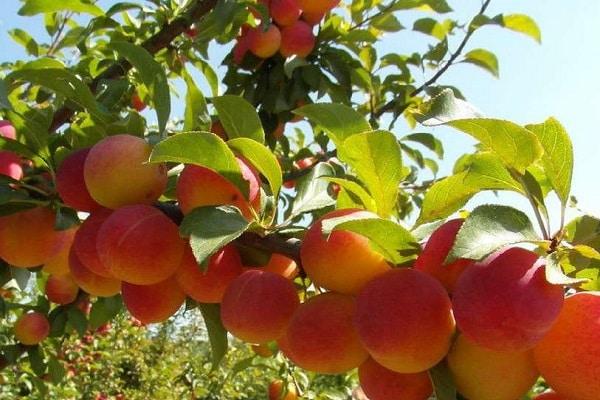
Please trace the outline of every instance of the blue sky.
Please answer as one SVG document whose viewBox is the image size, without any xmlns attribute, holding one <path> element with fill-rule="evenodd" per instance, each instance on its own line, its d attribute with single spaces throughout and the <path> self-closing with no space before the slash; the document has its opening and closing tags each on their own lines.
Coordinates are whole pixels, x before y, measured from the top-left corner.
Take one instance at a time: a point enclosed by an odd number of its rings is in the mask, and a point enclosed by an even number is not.
<svg viewBox="0 0 600 400">
<path fill-rule="evenodd" d="M 488 15 L 499 13 L 523 13 L 532 16 L 538 23 L 542 31 L 542 45 L 538 44 L 524 36 L 496 27 L 485 27 L 475 34 L 467 49 L 481 47 L 495 51 L 500 61 L 500 80 L 466 63 L 453 67 L 441 79 L 442 83 L 458 86 L 472 103 L 488 116 L 509 119 L 519 123 L 541 122 L 551 115 L 557 117 L 571 134 L 575 150 L 575 169 L 573 181 L 573 194 L 578 198 L 580 209 L 600 217 L 600 186 L 598 180 L 600 165 L 600 137 L 597 130 L 600 125 L 600 76 L 598 69 L 600 62 L 600 23 L 600 2 L 585 0 L 546 0 L 540 1 L 504 0 L 492 0 Z M 0 12 L 0 62 L 23 57 L 23 50 L 8 37 L 7 30 L 17 27 L 24 29 L 37 38 L 46 38 L 41 18 L 22 18 L 16 14 L 21 2 L 14 0 L 3 0 Z M 454 161 L 460 154 L 471 150 L 472 141 L 460 133 L 436 127 L 433 132 L 439 135 L 446 147 L 446 160 L 442 165 L 441 174 L 448 174 Z M 406 30 L 385 38 L 380 47 L 380 53 L 397 51 L 402 52 L 425 48 L 430 39 L 423 35 Z M 451 0 L 457 19 L 466 20 L 480 8 L 480 0 Z M 526 209 L 527 203 L 511 195 L 502 195 L 500 201 Z M 497 201 L 490 195 L 484 195 L 471 202 L 470 206 L 484 202 Z M 406 13 L 407 19 L 401 22 L 410 27 L 413 19 L 421 16 L 416 13 Z M 223 51 L 213 47 L 211 51 L 218 64 L 223 56 Z M 115 2 L 114 0 L 100 0 L 99 4 L 103 7 Z M 181 114 L 182 105 L 175 105 L 175 114 Z M 400 126 L 397 132 L 402 135 L 404 127 Z"/>
</svg>

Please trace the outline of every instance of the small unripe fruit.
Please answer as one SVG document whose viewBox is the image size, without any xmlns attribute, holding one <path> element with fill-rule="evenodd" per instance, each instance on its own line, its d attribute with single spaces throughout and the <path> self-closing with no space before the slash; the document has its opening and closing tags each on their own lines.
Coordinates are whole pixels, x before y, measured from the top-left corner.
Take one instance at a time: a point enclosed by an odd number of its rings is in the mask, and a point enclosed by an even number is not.
<svg viewBox="0 0 600 400">
<path fill-rule="evenodd" d="M 271 16 L 276 23 L 280 26 L 287 26 L 292 24 L 298 20 L 300 16 L 301 11 L 296 0 L 271 0 L 270 5 L 270 12 Z"/>
<path fill-rule="evenodd" d="M 137 285 L 126 283 L 122 283 L 122 295 L 124 304 L 130 314 L 145 324 L 163 322 L 175 314 L 185 301 L 185 295 L 178 285 L 173 276 L 161 282 L 150 285 Z"/>
<path fill-rule="evenodd" d="M 46 316 L 39 312 L 31 312 L 22 315 L 16 322 L 14 328 L 14 333 L 17 340 L 23 344 L 28 345 L 35 345 L 41 342 L 49 335 L 50 329 L 50 325 Z"/>
<path fill-rule="evenodd" d="M 91 149 L 87 148 L 73 152 L 63 160 L 58 169 L 56 175 L 56 188 L 61 198 L 66 205 L 80 211 L 92 212 L 100 206 L 90 195 L 84 180 L 84 165 L 90 150 Z"/>
<path fill-rule="evenodd" d="M 231 282 L 224 295 L 221 305 L 221 317 L 224 327 L 236 337 L 250 343 L 265 343 L 277 339 L 283 335 L 292 316 L 299 304 L 299 299 L 294 286 L 290 281 L 277 274 L 256 270 L 248 270 Z"/>
<path fill-rule="evenodd" d="M 9 151 L 0 151 L 0 175 L 4 175 L 16 180 L 20 180 L 23 176 L 23 171 L 21 157 L 17 154 L 13 152 Z"/>
<path fill-rule="evenodd" d="M 287 385 L 287 389 L 284 394 L 284 382 L 281 380 L 275 380 L 270 383 L 268 390 L 268 400 L 294 400 L 298 399 L 297 392 L 295 386 L 291 383 Z"/>
<path fill-rule="evenodd" d="M 62 305 L 72 303 L 77 297 L 79 288 L 70 275 L 51 275 L 46 282 L 45 291 L 47 297 L 51 302 Z"/>
<path fill-rule="evenodd" d="M 91 295 L 101 297 L 110 297 L 119 293 L 121 288 L 121 282 L 117 279 L 96 274 L 86 267 L 78 258 L 75 252 L 71 250 L 69 258 L 69 268 L 71 276 L 77 285 L 86 292 Z"/>
<path fill-rule="evenodd" d="M 433 392 L 432 384 L 429 376 L 427 372 L 423 372 L 411 374 L 401 374 L 390 370 L 382 366 L 370 358 L 358 368 L 359 381 L 364 392 L 370 400 L 388 400 L 392 399 L 413 400 L 427 400 Z"/>
<path fill-rule="evenodd" d="M 263 58 L 269 58 L 277 53 L 280 47 L 282 38 L 279 28 L 272 23 L 266 31 L 265 31 L 262 26 L 251 28 L 248 32 L 248 47 L 251 52 L 258 57 Z"/>
<path fill-rule="evenodd" d="M 0 120 L 0 136 L 9 139 L 16 140 L 16 131 L 14 127 L 10 121 L 6 120 Z"/>
<path fill-rule="evenodd" d="M 312 27 L 305 22 L 299 20 L 292 25 L 284 27 L 281 32 L 281 42 L 279 51 L 283 57 L 289 57 L 293 55 L 300 57 L 306 57 L 311 53 L 315 45 L 315 37 L 312 31 Z"/>
<path fill-rule="evenodd" d="M 84 177 L 86 185 L 92 198 L 104 207 L 115 209 L 125 205 L 140 204 L 151 204 L 159 198 L 167 186 L 167 173 L 165 164 L 147 164 L 151 151 L 150 145 L 140 138 L 130 135 L 117 135 L 107 137 L 99 142 L 91 148 L 84 165 Z"/>
<path fill-rule="evenodd" d="M 297 0 L 299 6 L 302 11 L 306 13 L 315 14 L 323 14 L 329 11 L 334 8 L 339 4 L 340 0 Z"/>
</svg>

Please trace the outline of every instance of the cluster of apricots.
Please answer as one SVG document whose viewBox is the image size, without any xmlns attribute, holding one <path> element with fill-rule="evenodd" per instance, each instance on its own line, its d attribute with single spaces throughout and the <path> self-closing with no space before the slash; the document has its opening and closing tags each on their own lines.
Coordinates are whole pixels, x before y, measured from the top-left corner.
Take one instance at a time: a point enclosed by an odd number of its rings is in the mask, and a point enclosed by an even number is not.
<svg viewBox="0 0 600 400">
<path fill-rule="evenodd" d="M 259 0 L 258 2 L 265 6 L 271 19 L 267 21 L 263 21 L 259 26 L 253 27 L 246 25 L 242 28 L 242 31 L 233 50 L 233 61 L 239 65 L 248 51 L 262 59 L 267 59 L 278 53 L 285 58 L 293 56 L 304 57 L 308 56 L 314 48 L 316 39 L 312 28 L 319 23 L 329 11 L 338 4 L 340 0 Z M 259 11 L 253 10 L 255 17 L 261 18 Z"/>
<path fill-rule="evenodd" d="M 463 220 L 453 219 L 436 228 L 411 268 L 393 268 L 363 235 L 339 229 L 326 236 L 322 231 L 323 220 L 345 216 L 372 218 L 373 213 L 355 209 L 334 210 L 314 222 L 304 234 L 300 251 L 301 266 L 318 294 L 308 295 L 294 281 L 300 271 L 293 260 L 274 253 L 265 267 L 245 266 L 234 243 L 226 245 L 210 258 L 205 272 L 201 271 L 186 239 L 180 236 L 178 226 L 155 205 L 167 187 L 166 165 L 147 163 L 152 147 L 142 138 L 125 134 L 106 137 L 90 148 L 76 150 L 63 159 L 56 172 L 56 190 L 63 204 L 88 215 L 80 225 L 64 231 L 55 230 L 55 213 L 51 208 L 37 207 L 0 217 L 0 258 L 15 267 L 28 268 L 42 265 L 48 276 L 45 291 L 50 302 L 67 305 L 76 301 L 80 290 L 98 298 L 120 294 L 129 313 L 144 324 L 162 322 L 174 314 L 188 297 L 200 303 L 220 303 L 222 325 L 235 337 L 263 348 L 274 343 L 289 360 L 301 368 L 323 374 L 340 374 L 357 368 L 362 389 L 370 400 L 427 400 L 433 392 L 429 371 L 441 362 L 445 362 L 461 395 L 470 400 L 514 400 L 524 395 L 541 375 L 557 394 L 545 394 L 539 399 L 597 400 L 600 387 L 600 293 L 582 292 L 565 296 L 564 288 L 546 281 L 544 260 L 532 251 L 517 247 L 504 248 L 479 262 L 463 259 L 444 264 Z M 249 221 L 256 217 L 261 203 L 260 176 L 243 158 L 236 158 L 249 189 L 247 197 L 223 175 L 202 166 L 185 165 L 176 183 L 176 198 L 184 215 L 200 206 L 234 204 Z M 50 331 L 47 316 L 36 311 L 22 314 L 14 326 L 15 337 L 25 345 L 38 344 Z M 295 399 L 297 389 L 277 380 L 269 388 L 271 398 Z M 11 138 L 4 124 L 4 136 Z"/>
</svg>

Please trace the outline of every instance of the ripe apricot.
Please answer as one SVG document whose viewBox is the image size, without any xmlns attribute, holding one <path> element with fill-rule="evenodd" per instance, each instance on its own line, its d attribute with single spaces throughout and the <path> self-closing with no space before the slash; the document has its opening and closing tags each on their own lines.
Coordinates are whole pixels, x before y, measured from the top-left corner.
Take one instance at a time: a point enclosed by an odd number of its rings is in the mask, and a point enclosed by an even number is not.
<svg viewBox="0 0 600 400">
<path fill-rule="evenodd" d="M 287 389 L 284 394 L 284 382 L 281 380 L 274 380 L 269 384 L 268 393 L 268 400 L 294 400 L 298 399 L 297 392 L 295 386 L 291 383 L 287 385 Z"/>
<path fill-rule="evenodd" d="M 58 304 L 68 304 L 73 302 L 76 298 L 79 291 L 79 288 L 70 275 L 51 275 L 48 279 L 45 286 L 45 293 L 49 301 Z"/>
<path fill-rule="evenodd" d="M 63 160 L 58 169 L 56 175 L 56 188 L 61 198 L 66 205 L 80 211 L 91 212 L 101 206 L 91 197 L 84 180 L 84 165 L 90 150 L 88 147 L 74 152 L 69 155 Z"/>
<path fill-rule="evenodd" d="M 280 47 L 281 41 L 281 34 L 279 28 L 272 24 L 265 31 L 262 26 L 258 26 L 249 30 L 247 34 L 248 40 L 248 47 L 251 52 L 258 57 L 265 59 L 270 57 L 276 54 Z"/>
<path fill-rule="evenodd" d="M 65 231 L 65 237 L 59 251 L 49 260 L 45 263 L 42 270 L 47 273 L 53 275 L 64 275 L 69 274 L 69 255 L 75 235 L 79 227 L 75 227 Z"/>
<path fill-rule="evenodd" d="M 28 345 L 35 345 L 41 342 L 49 335 L 50 329 L 50 325 L 46 316 L 39 312 L 30 312 L 22 315 L 17 320 L 14 327 L 14 333 L 17 340 L 23 344 Z"/>
<path fill-rule="evenodd" d="M 173 316 L 185 301 L 185 294 L 179 287 L 174 277 L 171 277 L 163 281 L 149 285 L 137 285 L 123 282 L 122 287 L 122 295 L 124 304 L 131 315 L 145 324 L 162 322 Z"/>
<path fill-rule="evenodd" d="M 9 139 L 15 140 L 16 138 L 16 132 L 15 128 L 10 121 L 6 120 L 0 120 L 0 136 Z"/>
<path fill-rule="evenodd" d="M 388 400 L 392 399 L 413 400 L 427 400 L 433 394 L 433 387 L 429 376 L 427 372 L 422 372 L 410 374 L 403 374 L 392 371 L 382 366 L 370 357 L 359 367 L 358 372 L 360 384 L 364 392 L 370 400 Z"/>
<path fill-rule="evenodd" d="M 311 53 L 315 46 L 316 38 L 312 31 L 312 26 L 305 22 L 300 20 L 299 20 L 291 25 L 282 28 L 281 33 L 281 41 L 279 50 L 282 56 L 287 58 L 293 55 L 300 57 L 306 57 Z"/>
<path fill-rule="evenodd" d="M 298 5 L 303 12 L 311 14 L 323 14 L 329 11 L 334 8 L 339 4 L 340 0 L 297 0 Z"/>
<path fill-rule="evenodd" d="M 20 180 L 23 176 L 23 171 L 21 157 L 17 154 L 13 152 L 9 151 L 0 151 L 0 175 L 4 175 L 16 180 Z"/>
<path fill-rule="evenodd" d="M 104 265 L 100 259 L 97 248 L 97 240 L 98 232 L 106 219 L 112 214 L 112 210 L 104 208 L 100 208 L 91 213 L 81 225 L 76 233 L 73 241 L 72 248 L 81 263 L 88 269 L 96 274 L 106 277 L 113 277 L 107 265 Z"/>
<path fill-rule="evenodd" d="M 121 289 L 121 281 L 114 278 L 101 276 L 93 272 L 84 265 L 79 259 L 74 251 L 71 251 L 69 257 L 69 269 L 72 278 L 77 285 L 86 292 L 91 295 L 101 297 L 110 297 L 119 293 Z"/>
<path fill-rule="evenodd" d="M 287 26 L 292 24 L 298 20 L 300 16 L 301 12 L 296 0 L 271 0 L 269 7 L 271 16 L 276 23 L 280 26 Z"/>
</svg>

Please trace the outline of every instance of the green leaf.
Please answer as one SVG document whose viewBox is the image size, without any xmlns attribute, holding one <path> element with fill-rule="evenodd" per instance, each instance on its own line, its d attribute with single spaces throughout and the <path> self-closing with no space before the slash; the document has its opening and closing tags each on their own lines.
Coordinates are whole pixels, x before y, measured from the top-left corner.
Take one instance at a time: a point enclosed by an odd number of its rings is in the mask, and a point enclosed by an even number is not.
<svg viewBox="0 0 600 400">
<path fill-rule="evenodd" d="M 561 266 L 562 260 L 562 256 L 557 252 L 549 254 L 546 258 L 546 265 L 545 269 L 546 273 L 546 278 L 549 283 L 557 285 L 578 285 L 586 282 L 590 279 L 580 278 L 573 278 L 568 276 L 563 272 L 563 268 Z"/>
<path fill-rule="evenodd" d="M 397 17 L 393 13 L 389 12 L 388 13 L 384 13 L 372 19 L 371 24 L 375 28 L 381 30 L 385 32 L 396 32 L 404 29 L 403 25 L 399 21 Z"/>
<path fill-rule="evenodd" d="M 103 11 L 99 7 L 81 0 L 62 0 L 58 1 L 42 0 L 25 0 L 25 3 L 18 12 L 19 15 L 24 16 L 30 16 L 42 13 L 50 13 L 64 11 L 70 11 L 78 13 L 86 13 L 95 16 L 99 16 L 103 15 Z"/>
<path fill-rule="evenodd" d="M 296 188 L 296 195 L 291 210 L 290 219 L 304 213 L 324 208 L 335 204 L 335 199 L 331 197 L 327 190 L 329 183 L 321 177 L 331 177 L 335 175 L 335 171 L 331 165 L 322 162 L 313 167 L 310 173 L 297 180 Z"/>
<path fill-rule="evenodd" d="M 569 199 L 573 169 L 573 147 L 568 134 L 560 122 L 553 118 L 550 118 L 541 124 L 527 125 L 526 128 L 535 134 L 544 150 L 542 158 L 542 163 L 547 177 L 562 203 L 564 207 Z"/>
<path fill-rule="evenodd" d="M 55 230 L 60 231 L 69 229 L 74 226 L 78 225 L 80 221 L 77 212 L 73 209 L 66 207 L 59 207 L 56 213 L 55 226 Z"/>
<path fill-rule="evenodd" d="M 5 81 L 5 80 L 0 78 L 0 109 L 8 109 L 8 110 L 12 109 L 12 107 L 8 98 L 8 92 L 7 85 Z"/>
<path fill-rule="evenodd" d="M 416 31 L 433 36 L 439 40 L 443 40 L 446 36 L 453 25 L 451 21 L 447 20 L 443 22 L 439 22 L 432 18 L 422 18 L 415 21 L 413 26 L 413 30 Z"/>
<path fill-rule="evenodd" d="M 37 376 L 42 376 L 45 372 L 47 367 L 44 362 L 44 358 L 42 348 L 38 345 L 32 346 L 27 348 L 28 359 L 32 369 Z"/>
<path fill-rule="evenodd" d="M 340 104 L 324 103 L 319 104 L 310 104 L 294 110 L 294 113 L 305 117 L 322 128 L 340 150 L 345 139 L 355 134 L 371 131 L 371 127 L 365 118 L 359 113 L 348 106 Z"/>
<path fill-rule="evenodd" d="M 389 261 L 394 264 L 401 264 L 415 258 L 420 250 L 420 246 L 410 232 L 395 222 L 386 219 L 346 216 L 328 219 L 323 221 L 322 230 L 323 234 L 329 234 L 334 230 L 345 230 L 354 232 L 366 237 L 370 240 L 372 246 L 379 252 Z"/>
<path fill-rule="evenodd" d="M 403 176 L 401 150 L 396 138 L 391 132 L 383 131 L 373 131 L 353 135 L 343 142 L 343 160 L 347 162 L 365 185 L 373 198 L 377 206 L 377 213 L 384 218 L 390 216 L 396 204 L 400 182 Z"/>
<path fill-rule="evenodd" d="M 323 178 L 324 179 L 330 182 L 338 184 L 342 188 L 353 195 L 357 197 L 363 207 L 368 211 L 377 212 L 377 206 L 374 200 L 371 196 L 362 186 L 355 182 L 347 179 L 330 177 Z"/>
<path fill-rule="evenodd" d="M 476 65 L 482 68 L 491 73 L 494 77 L 499 78 L 499 65 L 498 60 L 495 54 L 487 50 L 483 49 L 474 49 L 465 54 L 463 62 L 464 62 Z"/>
<path fill-rule="evenodd" d="M 17 43 L 26 49 L 27 54 L 37 57 L 39 56 L 39 46 L 35 40 L 25 31 L 21 29 L 13 29 L 8 32 L 12 39 Z"/>
<path fill-rule="evenodd" d="M 146 49 L 138 45 L 123 41 L 114 41 L 109 44 L 109 47 L 118 53 L 122 57 L 126 59 L 136 69 L 143 84 L 147 87 L 155 109 L 157 114 L 159 129 L 161 133 L 165 131 L 171 110 L 171 103 L 168 82 L 165 71 L 163 68 Z"/>
<path fill-rule="evenodd" d="M 220 304 L 207 304 L 201 303 L 199 306 L 201 312 L 205 323 L 211 346 L 212 362 L 213 370 L 217 368 L 227 352 L 228 346 L 227 332 L 222 324 L 220 316 Z"/>
<path fill-rule="evenodd" d="M 530 220 L 525 213 L 511 207 L 499 205 L 483 205 L 474 209 L 464 222 L 456 237 L 454 245 L 447 258 L 446 263 L 461 258 L 480 260 L 497 250 L 508 245 L 525 242 L 537 242 L 541 240 L 534 230 Z"/>
<path fill-rule="evenodd" d="M 466 101 L 456 98 L 452 89 L 448 88 L 442 90 L 439 94 L 428 101 L 420 105 L 418 109 L 414 114 L 415 119 L 425 126 L 433 126 L 443 124 L 453 120 L 472 118 L 480 118 L 482 115 L 476 108 Z"/>
<path fill-rule="evenodd" d="M 54 384 L 58 384 L 62 381 L 66 374 L 66 372 L 62 364 L 54 357 L 50 357 L 48 361 L 48 371 L 50 375 L 51 379 Z"/>
<path fill-rule="evenodd" d="M 88 328 L 88 323 L 87 319 L 85 315 L 81 310 L 76 307 L 69 307 L 67 314 L 67 320 L 68 324 L 78 332 L 79 336 L 83 336 Z"/>
<path fill-rule="evenodd" d="M 184 237 L 189 237 L 192 251 L 199 265 L 203 271 L 207 269 L 207 259 L 224 246 L 237 238 L 249 228 L 250 224 L 242 215 L 238 209 L 232 206 L 206 206 L 197 208 L 183 218 L 180 228 L 180 234 Z"/>
<path fill-rule="evenodd" d="M 536 22 L 530 17 L 526 15 L 522 14 L 511 14 L 502 16 L 501 21 L 503 27 L 528 36 L 541 43 L 541 32 Z"/>
<path fill-rule="evenodd" d="M 418 132 L 418 133 L 409 134 L 401 138 L 401 141 L 410 141 L 418 143 L 424 146 L 435 153 L 438 157 L 438 158 L 442 159 L 444 155 L 444 151 L 442 142 L 433 135 L 429 133 Z"/>
<path fill-rule="evenodd" d="M 245 196 L 248 197 L 248 183 L 243 179 L 239 165 L 236 160 L 234 155 L 225 142 L 216 135 L 209 132 L 185 132 L 173 136 L 156 144 L 151 154 L 150 159 L 151 162 L 172 162 L 197 165 L 206 167 L 214 170 L 236 185 Z"/>
<path fill-rule="evenodd" d="M 452 374 L 445 361 L 442 361 L 434 367 L 429 370 L 429 374 L 432 382 L 436 400 L 456 400 L 457 396 L 457 391 L 452 376 Z"/>
<path fill-rule="evenodd" d="M 226 95 L 211 99 L 219 116 L 219 119 L 230 139 L 244 137 L 252 139 L 260 143 L 264 143 L 265 136 L 260 119 L 254 107 L 247 101 L 241 97 L 232 95 Z"/>
<path fill-rule="evenodd" d="M 209 115 L 205 98 L 196 85 L 191 75 L 184 70 L 183 71 L 183 77 L 187 86 L 187 91 L 185 101 L 186 106 L 184 116 L 184 123 L 183 130 L 187 131 L 210 130 L 211 119 Z"/>
<path fill-rule="evenodd" d="M 89 317 L 89 321 L 91 329 L 96 329 L 107 322 L 111 321 L 120 311 L 122 308 L 122 301 L 120 295 L 109 297 L 108 298 L 100 297 L 93 303 Z"/>
<path fill-rule="evenodd" d="M 249 161 L 268 181 L 273 195 L 277 199 L 282 183 L 282 170 L 274 154 L 266 147 L 260 143 L 248 138 L 236 138 L 228 141 L 227 145 L 237 153 Z"/>
</svg>

